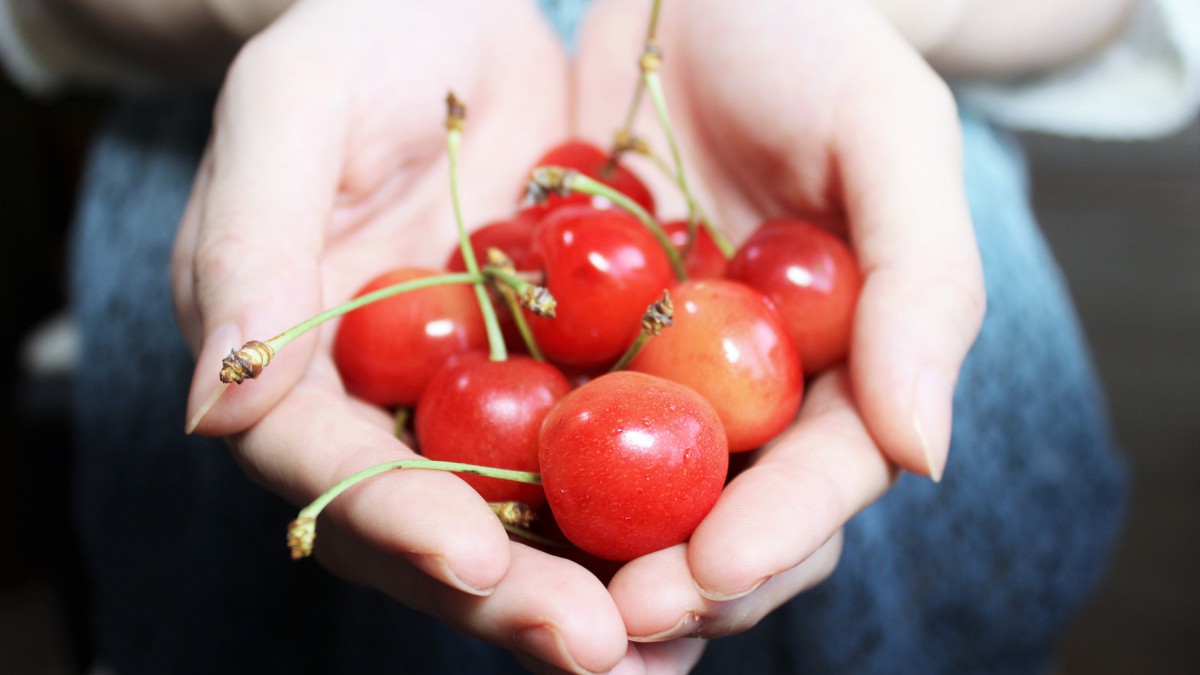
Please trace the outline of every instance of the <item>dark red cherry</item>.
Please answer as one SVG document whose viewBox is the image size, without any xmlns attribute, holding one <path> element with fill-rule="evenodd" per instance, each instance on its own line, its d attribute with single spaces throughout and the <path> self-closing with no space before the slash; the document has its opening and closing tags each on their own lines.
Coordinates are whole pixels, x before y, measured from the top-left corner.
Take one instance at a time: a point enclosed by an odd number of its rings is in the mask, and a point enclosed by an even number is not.
<svg viewBox="0 0 1200 675">
<path fill-rule="evenodd" d="M 843 240 L 817 225 L 796 219 L 776 219 L 766 222 L 744 242 L 730 263 L 726 277 L 745 283 L 763 293 L 776 306 L 799 355 L 806 374 L 819 372 L 845 359 L 848 353 L 855 311 L 862 284 L 862 276 L 853 252 Z"/>
<path fill-rule="evenodd" d="M 717 246 L 706 228 L 698 226 L 696 231 L 695 240 L 688 251 L 688 222 L 684 220 L 665 222 L 662 226 L 671 243 L 684 255 L 685 270 L 689 279 L 724 278 L 728 265 L 728 261 Z"/>
<path fill-rule="evenodd" d="M 512 261 L 516 269 L 525 271 L 534 269 L 529 260 L 536 220 L 530 216 L 519 214 L 511 218 L 491 222 L 469 233 L 469 239 L 477 261 L 481 267 L 488 263 L 487 252 L 488 248 L 496 248 L 504 252 Z M 467 271 L 460 247 L 456 245 L 446 261 L 446 270 L 453 272 Z"/>
<path fill-rule="evenodd" d="M 535 166 L 560 166 L 575 170 L 607 185 L 626 195 L 653 215 L 655 211 L 655 202 L 652 194 L 637 176 L 622 164 L 610 162 L 610 154 L 586 141 L 574 139 L 557 144 L 539 159 Z M 551 195 L 545 202 L 525 208 L 522 213 L 540 219 L 562 205 L 589 205 L 599 209 L 613 208 L 608 200 L 581 194 L 574 194 L 566 197 Z"/>
<path fill-rule="evenodd" d="M 571 389 L 564 375 L 551 365 L 522 356 L 511 356 L 506 361 L 492 361 L 483 353 L 472 353 L 451 358 L 430 381 L 416 408 L 415 429 L 421 453 L 429 459 L 460 462 L 505 469 L 538 472 L 538 437 L 544 419 L 551 408 Z M 461 475 L 486 501 L 518 501 L 538 509 L 546 500 L 540 486 L 471 475 Z"/>
<path fill-rule="evenodd" d="M 526 313 L 535 340 L 547 358 L 575 370 L 602 367 L 615 361 L 639 334 L 641 318 L 648 306 L 658 298 L 674 278 L 666 255 L 655 238 L 630 216 L 618 211 L 599 211 L 586 207 L 565 207 L 550 215 L 540 225 L 536 233 L 533 254 L 544 270 L 546 287 L 557 301 L 556 318 L 540 318 Z"/>
<path fill-rule="evenodd" d="M 347 391 L 355 396 L 384 407 L 415 405 L 427 383 L 450 355 L 487 348 L 486 332 L 476 297 L 469 285 L 445 285 L 400 294 L 358 309 L 342 317 L 333 345 L 333 356 Z M 392 285 L 438 274 L 432 270 L 420 268 L 402 268 L 380 275 L 361 288 L 356 297 Z"/>
</svg>

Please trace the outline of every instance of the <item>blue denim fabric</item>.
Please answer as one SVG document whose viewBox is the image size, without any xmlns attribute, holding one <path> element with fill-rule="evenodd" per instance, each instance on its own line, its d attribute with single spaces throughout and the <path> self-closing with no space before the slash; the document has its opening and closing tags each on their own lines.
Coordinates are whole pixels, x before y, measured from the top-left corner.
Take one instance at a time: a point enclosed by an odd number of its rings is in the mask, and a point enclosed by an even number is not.
<svg viewBox="0 0 1200 675">
<path fill-rule="evenodd" d="M 248 481 L 219 441 L 182 435 L 191 360 L 175 328 L 168 286 L 168 253 L 208 128 L 212 98 L 126 101 L 105 125 L 91 153 L 72 245 L 73 304 L 83 330 L 83 359 L 75 399 L 78 462 L 74 474 L 75 512 L 93 592 L 93 623 L 101 659 L 121 673 L 501 673 L 521 670 L 505 651 L 464 636 L 370 591 L 344 584 L 311 563 L 292 563 L 285 553 L 281 533 L 295 509 Z M 941 485 L 910 476 L 847 525 L 845 552 L 830 580 L 785 606 L 746 634 L 710 643 L 699 673 L 1034 673 L 1043 668 L 1063 627 L 1101 576 L 1116 539 L 1125 483 L 1092 365 L 1065 287 L 1030 211 L 1024 166 L 1013 140 L 965 112 L 966 185 L 985 268 L 990 303 L 982 333 L 966 361 L 957 392 L 951 458 Z M 582 3 L 542 2 L 559 29 L 570 35 Z"/>
</svg>

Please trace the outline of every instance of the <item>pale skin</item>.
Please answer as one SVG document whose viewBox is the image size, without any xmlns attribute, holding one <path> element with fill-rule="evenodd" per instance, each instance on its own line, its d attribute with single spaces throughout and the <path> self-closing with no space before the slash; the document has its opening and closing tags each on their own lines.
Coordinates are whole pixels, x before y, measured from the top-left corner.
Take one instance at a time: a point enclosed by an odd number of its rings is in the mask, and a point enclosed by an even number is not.
<svg viewBox="0 0 1200 675">
<path fill-rule="evenodd" d="M 702 655 L 704 640 L 746 630 L 771 610 L 826 578 L 837 567 L 843 523 L 886 492 L 900 469 L 940 477 L 947 461 L 953 382 L 980 325 L 985 304 L 979 263 L 961 184 L 957 122 L 948 90 L 920 53 L 947 71 L 1003 75 L 1046 68 L 1094 49 L 1123 17 L 1125 3 L 1063 2 L 1100 19 L 1063 26 L 1054 12 L 1025 11 L 1026 25 L 994 20 L 1006 3 L 960 2 L 862 3 L 816 0 L 749 5 L 712 0 L 667 3 L 659 30 L 667 99 L 699 199 L 736 241 L 766 215 L 813 216 L 848 235 L 867 273 L 849 364 L 812 382 L 797 422 L 732 483 L 689 542 L 630 562 L 606 588 L 581 566 L 510 541 L 486 505 L 451 474 L 393 471 L 335 500 L 320 530 L 316 557 L 334 573 L 372 587 L 470 634 L 513 650 L 534 670 L 684 672 Z M 288 346 L 260 379 L 226 391 L 210 409 L 221 357 L 247 339 L 265 339 L 341 300 L 378 272 L 403 264 L 440 265 L 454 241 L 440 103 L 450 88 L 469 106 L 460 177 L 468 224 L 511 213 L 515 188 L 538 153 L 573 132 L 606 144 L 632 91 L 649 2 L 645 0 L 602 0 L 584 24 L 576 69 L 528 2 L 304 1 L 282 17 L 239 14 L 242 3 L 182 1 L 158 6 L 155 21 L 121 22 L 105 11 L 151 12 L 135 0 L 123 3 L 81 3 L 101 33 L 115 25 L 143 27 L 148 49 L 171 49 L 190 25 L 237 43 L 267 24 L 228 70 L 208 146 L 177 238 L 172 280 L 180 326 L 198 358 L 188 414 L 193 432 L 226 438 L 248 474 L 299 507 L 354 470 L 413 454 L 393 434 L 386 414 L 345 396 L 329 353 L 331 328 Z M 1004 61 L 982 48 L 996 43 L 963 38 L 997 25 L 1027 36 L 1058 24 L 1053 47 L 1038 48 L 1036 39 Z M 664 198 L 664 210 L 682 214 L 681 201 Z M 655 129 L 648 113 L 637 129 Z M 991 10 L 989 23 L 970 19 Z"/>
</svg>

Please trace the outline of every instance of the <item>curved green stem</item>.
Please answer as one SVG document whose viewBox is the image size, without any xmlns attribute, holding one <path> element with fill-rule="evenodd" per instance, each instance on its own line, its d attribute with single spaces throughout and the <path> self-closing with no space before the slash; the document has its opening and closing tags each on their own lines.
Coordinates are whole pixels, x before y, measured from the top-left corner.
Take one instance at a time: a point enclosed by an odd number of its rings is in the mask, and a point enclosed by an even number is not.
<svg viewBox="0 0 1200 675">
<path fill-rule="evenodd" d="M 732 258 L 735 252 L 735 248 L 722 231 L 718 228 L 704 215 L 689 186 L 681 154 L 671 127 L 669 114 L 659 75 L 655 69 L 647 69 L 643 64 L 642 79 L 650 95 L 663 132 L 666 138 L 675 166 L 674 178 L 683 193 L 688 205 L 689 234 L 693 233 L 697 223 L 706 228 L 718 248 L 726 259 Z"/>
<path fill-rule="evenodd" d="M 636 84 L 628 110 L 623 125 L 617 135 L 631 136 L 637 112 L 640 107 L 643 94 L 644 84 L 640 77 Z M 661 0 L 654 0 L 649 16 L 645 38 L 645 42 L 650 42 L 654 40 L 661 8 Z M 615 161 L 615 151 L 611 161 Z"/>
<path fill-rule="evenodd" d="M 464 224 L 458 190 L 458 158 L 462 134 L 461 128 L 465 114 L 465 110 L 460 102 L 451 93 L 447 99 L 448 110 L 447 119 L 447 142 L 450 170 L 450 186 L 452 203 L 463 261 L 468 272 L 477 274 L 481 271 Z M 473 286 L 484 321 L 489 343 L 491 361 L 504 361 L 507 357 L 507 351 L 497 317 L 484 283 L 480 281 Z"/>
<path fill-rule="evenodd" d="M 450 273 L 416 279 L 388 286 L 352 299 L 342 304 L 318 314 L 272 338 L 267 342 L 276 352 L 308 331 L 325 322 L 365 306 L 402 293 L 437 286 L 459 284 L 481 284 L 485 277 L 479 273 L 467 273 Z"/>
<path fill-rule="evenodd" d="M 233 383 L 240 384 L 246 380 L 257 378 L 278 352 L 303 334 L 327 321 L 370 304 L 404 292 L 441 285 L 468 283 L 481 283 L 484 278 L 481 274 L 461 273 L 453 273 L 429 277 L 425 277 L 392 285 L 358 297 L 312 317 L 266 341 L 250 340 L 224 358 L 219 375 L 220 381 L 227 384 Z M 195 427 L 189 422 L 189 428 Z"/>
<path fill-rule="evenodd" d="M 536 485 L 541 485 L 541 476 L 536 473 L 501 469 L 455 462 L 440 461 L 417 458 L 409 458 L 376 465 L 355 473 L 339 482 L 299 512 L 298 517 L 288 526 L 288 545 L 295 560 L 311 555 L 316 533 L 316 519 L 328 504 L 354 485 L 388 471 L 400 469 L 414 469 L 435 470 L 476 475 Z"/>
<path fill-rule="evenodd" d="M 569 191 L 604 197 L 632 215 L 653 235 L 662 247 L 677 278 L 681 281 L 686 280 L 687 276 L 683 261 L 678 251 L 655 218 L 638 203 L 619 191 L 605 184 L 590 178 L 576 171 L 564 170 L 563 181 L 563 188 Z"/>
</svg>

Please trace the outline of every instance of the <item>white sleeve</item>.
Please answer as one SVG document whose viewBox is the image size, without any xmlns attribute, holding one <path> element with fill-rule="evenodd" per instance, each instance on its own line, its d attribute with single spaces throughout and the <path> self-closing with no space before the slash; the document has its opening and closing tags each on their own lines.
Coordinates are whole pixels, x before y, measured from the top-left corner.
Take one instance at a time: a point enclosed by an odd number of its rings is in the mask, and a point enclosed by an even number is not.
<svg viewBox="0 0 1200 675">
<path fill-rule="evenodd" d="M 53 11 L 44 0 L 0 0 L 0 61 L 11 80 L 31 95 L 48 95 L 72 85 L 99 85 L 129 88 L 145 88 L 153 79 L 149 74 L 79 38 Z"/>
<path fill-rule="evenodd" d="M 960 101 L 1002 125 L 1021 130 L 1112 140 L 1137 140 L 1165 136 L 1180 131 L 1191 123 L 1200 107 L 1200 0 L 1147 0 L 1138 4 L 1122 35 L 1101 52 L 1081 63 L 1042 76 L 1005 82 L 960 82 L 953 84 Z"/>
</svg>

